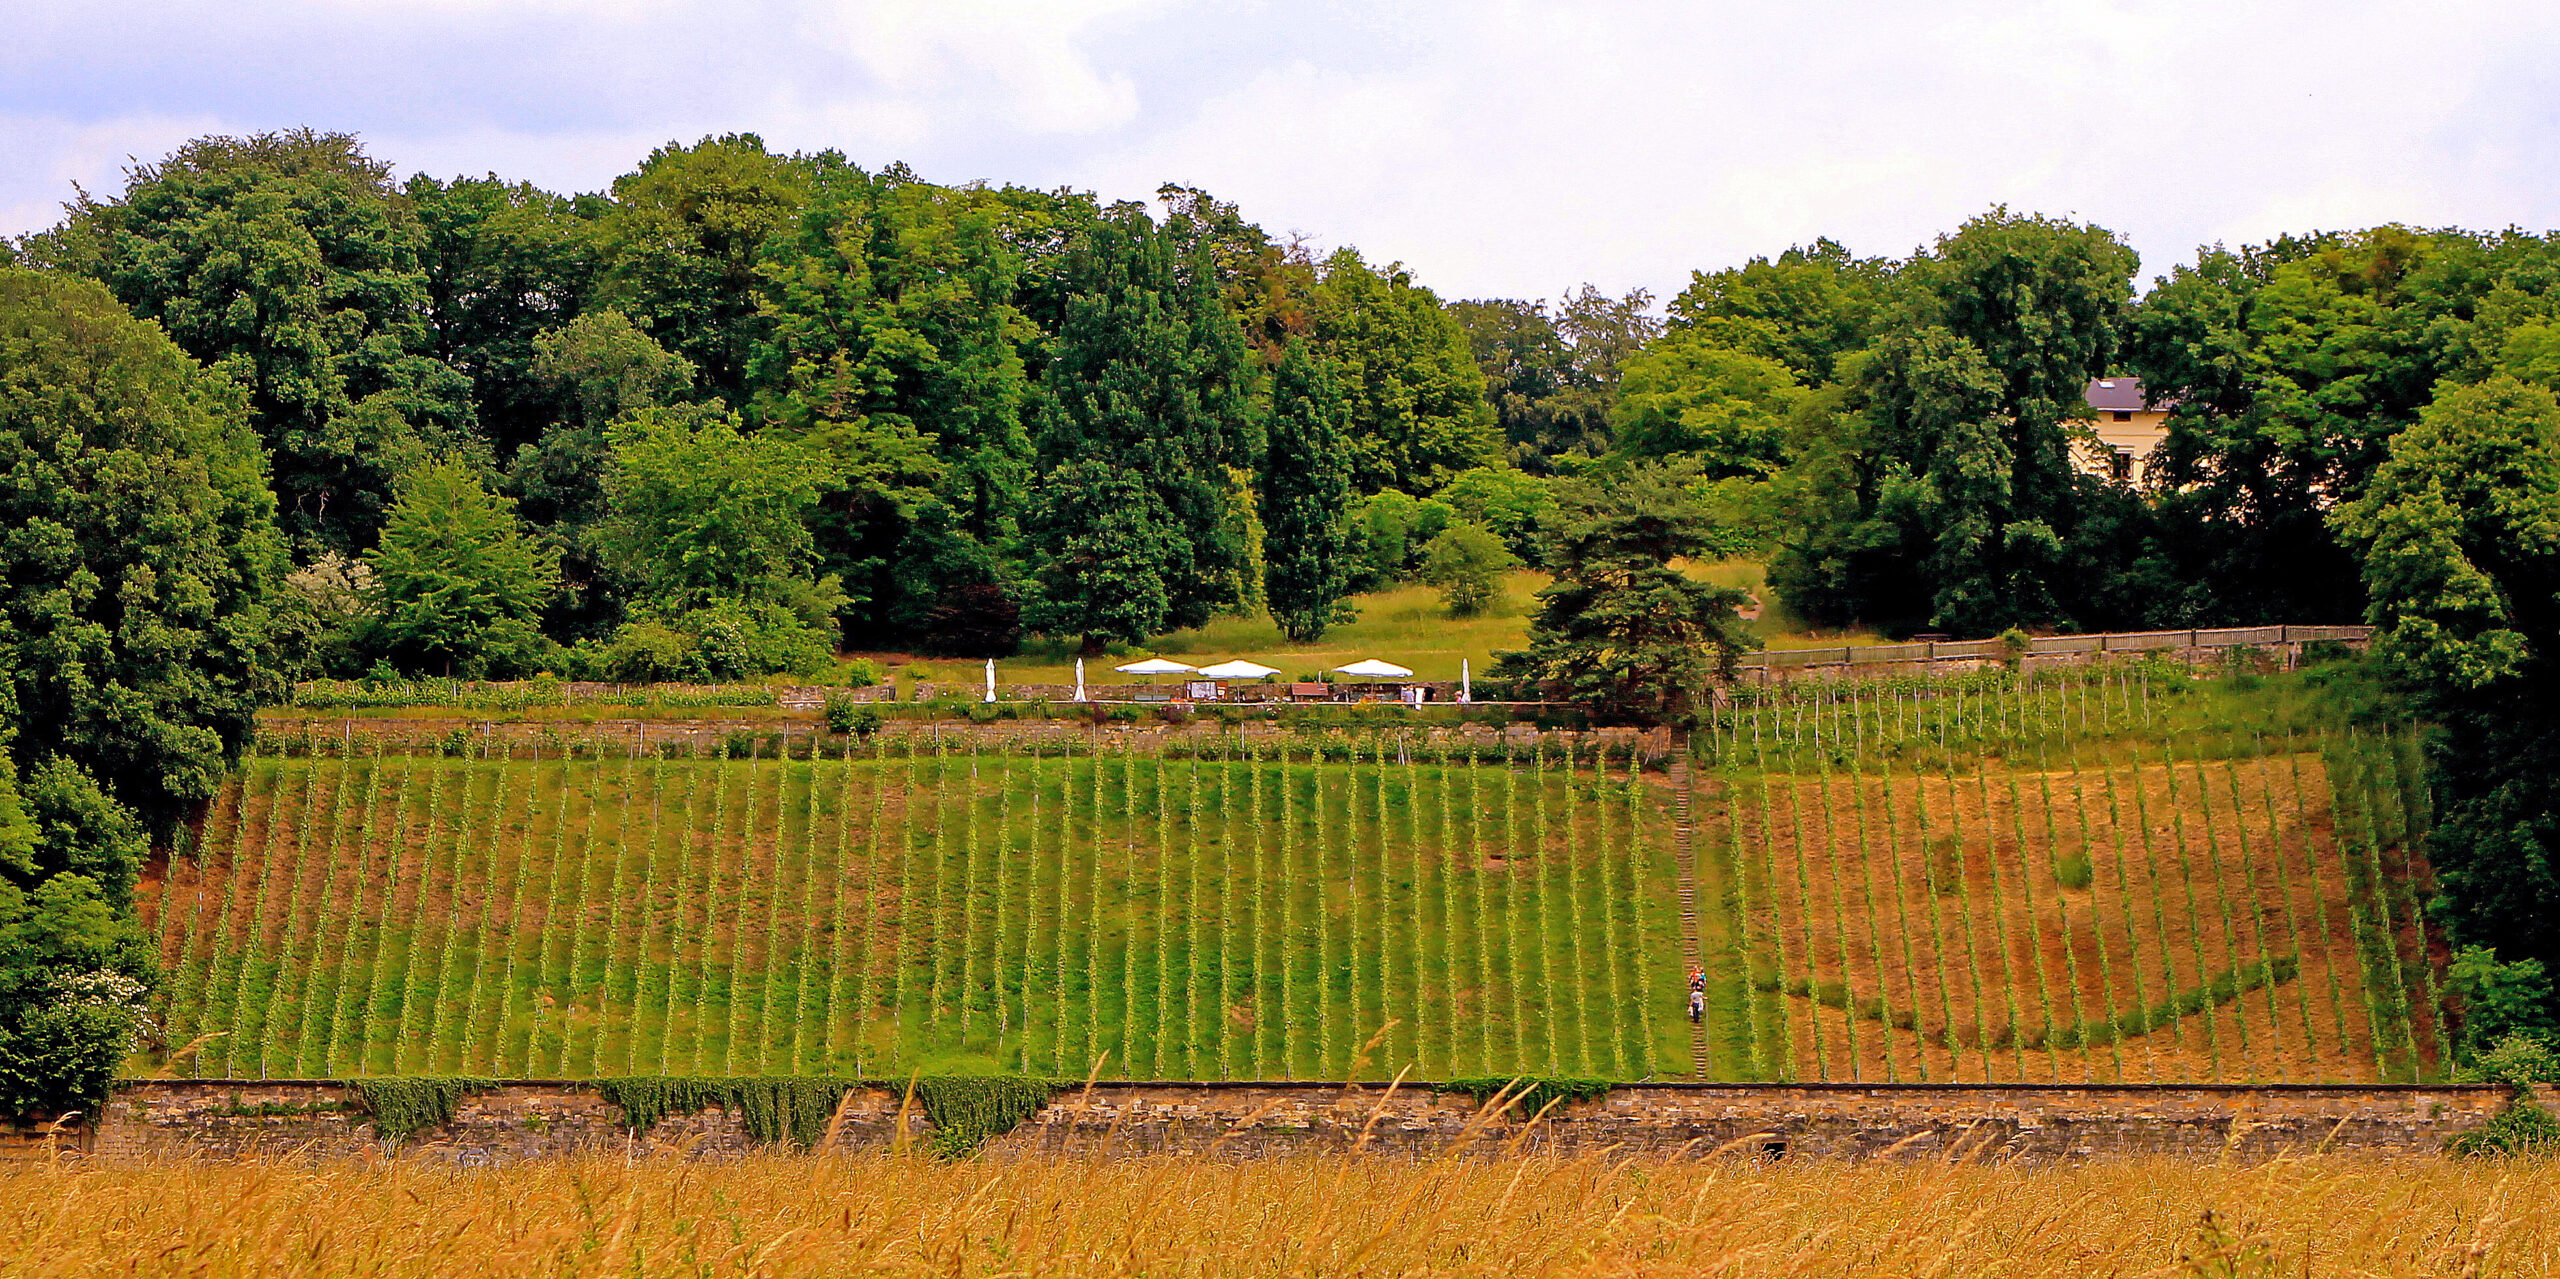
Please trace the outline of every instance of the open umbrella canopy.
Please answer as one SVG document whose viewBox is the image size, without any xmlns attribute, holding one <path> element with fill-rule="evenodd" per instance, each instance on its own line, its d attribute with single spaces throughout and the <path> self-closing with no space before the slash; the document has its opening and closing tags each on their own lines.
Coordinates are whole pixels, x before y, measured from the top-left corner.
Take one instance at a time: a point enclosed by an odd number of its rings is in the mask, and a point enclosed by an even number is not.
<svg viewBox="0 0 2560 1279">
<path fill-rule="evenodd" d="M 1160 658 L 1148 658 L 1113 668 L 1119 673 L 1137 675 L 1161 675 L 1191 673 L 1196 669 L 1191 666 Z"/>
<path fill-rule="evenodd" d="M 1333 673 L 1373 679 L 1410 679 L 1415 674 L 1411 669 L 1377 659 L 1369 659 L 1333 669 Z"/>
<path fill-rule="evenodd" d="M 1255 680 L 1278 674 L 1279 670 L 1241 659 L 1197 668 L 1200 676 L 1214 680 Z"/>
</svg>

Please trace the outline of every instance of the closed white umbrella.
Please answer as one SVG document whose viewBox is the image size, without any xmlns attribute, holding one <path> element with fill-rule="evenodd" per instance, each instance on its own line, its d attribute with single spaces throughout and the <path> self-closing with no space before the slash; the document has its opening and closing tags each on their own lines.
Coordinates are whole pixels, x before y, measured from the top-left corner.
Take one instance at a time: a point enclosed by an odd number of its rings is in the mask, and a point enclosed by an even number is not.
<svg viewBox="0 0 2560 1279">
<path fill-rule="evenodd" d="M 1160 658 L 1149 658 L 1113 668 L 1119 673 L 1135 675 L 1164 675 L 1192 673 L 1195 667 Z"/>
<path fill-rule="evenodd" d="M 1411 669 L 1380 660 L 1371 659 L 1332 669 L 1334 673 L 1366 678 L 1391 680 L 1412 678 L 1415 674 Z"/>
<path fill-rule="evenodd" d="M 1197 672 L 1202 677 L 1214 680 L 1256 680 L 1279 674 L 1277 669 L 1240 659 L 1199 668 Z"/>
</svg>

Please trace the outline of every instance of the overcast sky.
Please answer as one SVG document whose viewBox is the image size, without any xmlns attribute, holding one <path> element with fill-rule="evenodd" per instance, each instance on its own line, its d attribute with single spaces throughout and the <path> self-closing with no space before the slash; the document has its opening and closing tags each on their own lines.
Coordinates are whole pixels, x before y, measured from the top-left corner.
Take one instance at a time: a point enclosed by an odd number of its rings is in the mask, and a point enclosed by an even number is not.
<svg viewBox="0 0 2560 1279">
<path fill-rule="evenodd" d="M 74 182 L 112 189 L 129 157 L 156 158 L 190 136 L 307 126 L 356 132 L 403 171 L 498 173 L 559 189 L 598 190 L 663 141 L 754 130 L 779 149 L 838 148 L 867 168 L 902 159 L 930 180 L 986 179 L 1142 198 L 1167 179 L 1207 188 L 1273 231 L 1404 261 L 1445 296 L 1552 296 L 1582 281 L 1675 293 L 1689 275 L 1828 234 L 1862 253 L 1902 254 L 1992 204 L 2098 221 L 2142 252 L 2145 282 L 2204 243 L 2385 222 L 2542 230 L 2560 226 L 2560 3 L 2532 3 L 1777 3 L 1187 3 L 1175 0 L 259 0 L 259 4 L 13 0 L 0 46 L 0 233 L 49 225 Z"/>
</svg>

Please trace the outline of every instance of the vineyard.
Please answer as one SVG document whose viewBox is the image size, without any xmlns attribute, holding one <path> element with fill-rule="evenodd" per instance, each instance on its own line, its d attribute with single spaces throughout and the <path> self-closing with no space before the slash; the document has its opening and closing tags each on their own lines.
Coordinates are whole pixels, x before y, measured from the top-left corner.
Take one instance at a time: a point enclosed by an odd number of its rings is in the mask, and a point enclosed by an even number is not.
<svg viewBox="0 0 2560 1279">
<path fill-rule="evenodd" d="M 1878 682 L 1733 707 L 1699 746 L 1724 779 L 1698 830 L 1700 891 L 1723 922 L 1712 1075 L 1862 1081 L 2363 1081 L 2437 1078 L 2445 1065 L 2438 956 L 2418 909 L 2428 871 L 2416 849 L 2426 818 L 2416 747 L 2408 737 L 2316 725 L 2312 700 L 2263 698 L 2244 708 L 2183 678 L 2170 682 L 2135 671 L 2043 682 L 1996 676 L 1915 686 Z"/>
<path fill-rule="evenodd" d="M 1226 739 L 1176 752 L 1109 735 L 1008 743 L 918 733 L 831 756 L 806 737 L 732 758 L 538 758 L 530 751 L 381 753 L 314 740 L 248 763 L 148 911 L 171 979 L 169 1043 L 197 1045 L 194 1070 L 210 1076 L 755 1074 L 1010 1071 L 1138 1077 L 1341 1077 L 1415 1067 L 1442 1076 L 1516 1070 L 1633 1078 L 1687 1062 L 1664 775 L 1568 748 L 1482 753 L 1378 737 L 1299 743 Z"/>
<path fill-rule="evenodd" d="M 926 729 L 874 739 L 747 737 L 705 757 L 456 737 L 396 745 L 271 737 L 207 815 L 194 849 L 149 887 L 145 911 L 169 976 L 167 1041 L 145 1065 L 213 1076 L 1037 1073 L 1145 1078 L 1440 1078 L 1507 1074 L 1867 1081 L 2346 1081 L 2435 1078 L 2443 1069 L 2439 963 L 2422 921 L 2424 794 L 2409 740 L 2336 723 L 2298 682 L 2198 681 L 2139 667 L 2065 678 L 1982 676 L 1754 691 L 1718 713 L 1677 760 L 1643 760 L 1563 735 L 1150 733 L 1066 729 L 1028 739 Z M 1682 1009 L 1692 958 L 1709 975 L 1706 1023 L 1693 1031 Z"/>
</svg>

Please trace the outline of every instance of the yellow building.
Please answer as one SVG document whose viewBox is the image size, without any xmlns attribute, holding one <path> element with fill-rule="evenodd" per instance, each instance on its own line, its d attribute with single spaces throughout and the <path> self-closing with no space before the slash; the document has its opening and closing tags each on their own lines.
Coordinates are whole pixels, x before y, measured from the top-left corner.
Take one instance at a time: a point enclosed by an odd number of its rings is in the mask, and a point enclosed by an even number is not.
<svg viewBox="0 0 2560 1279">
<path fill-rule="evenodd" d="M 2169 403 L 2155 404 L 2148 399 L 2139 378 L 2116 377 L 2090 380 L 2084 393 L 2094 421 L 2097 444 L 2078 447 L 2075 459 L 2085 473 L 2137 485 L 2146 483 L 2153 453 L 2165 437 Z"/>
</svg>

